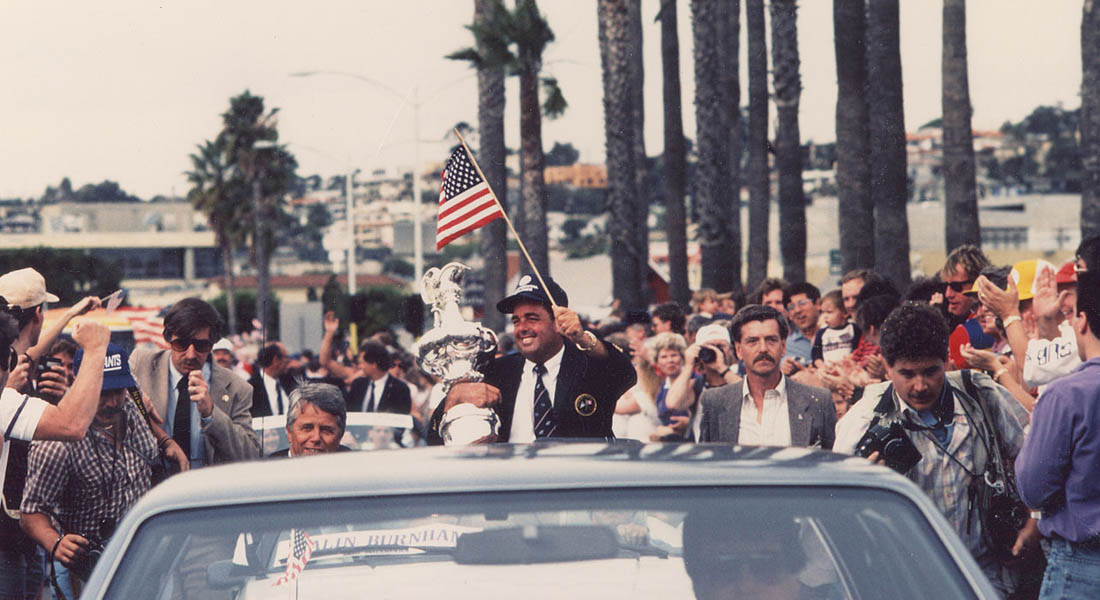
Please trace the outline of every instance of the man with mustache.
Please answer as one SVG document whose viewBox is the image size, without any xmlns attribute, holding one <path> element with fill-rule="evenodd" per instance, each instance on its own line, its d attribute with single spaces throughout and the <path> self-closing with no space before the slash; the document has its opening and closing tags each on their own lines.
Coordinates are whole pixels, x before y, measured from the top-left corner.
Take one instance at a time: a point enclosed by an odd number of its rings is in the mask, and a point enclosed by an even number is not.
<svg viewBox="0 0 1100 600">
<path fill-rule="evenodd" d="M 729 326 L 736 353 L 745 366 L 746 376 L 742 382 L 705 390 L 700 398 L 703 410 L 700 437 L 702 442 L 722 442 L 742 445 L 819 447 L 830 450 L 833 446 L 836 413 L 829 390 L 801 384 L 787 378 L 779 367 L 785 353 L 789 327 L 783 315 L 772 306 L 750 305 L 739 311 Z"/>
<path fill-rule="evenodd" d="M 109 344 L 105 357 L 89 355 L 88 360 L 103 363 L 82 365 L 87 369 L 103 369 L 102 384 L 97 412 L 87 434 L 78 441 L 35 441 L 31 446 L 27 481 L 22 503 L 20 524 L 23 530 L 73 575 L 84 580 L 91 566 L 83 560 L 90 549 L 107 541 L 121 517 L 150 487 L 151 464 L 158 455 L 157 441 L 127 390 L 136 386 L 130 372 L 126 351 L 120 346 Z M 79 376 L 85 351 L 79 350 L 74 358 L 74 370 Z M 68 596 L 72 598 L 72 588 L 67 588 Z"/>
<path fill-rule="evenodd" d="M 210 304 L 198 298 L 184 298 L 170 307 L 164 316 L 164 338 L 171 348 L 164 350 L 137 349 L 131 357 L 130 365 L 141 390 L 150 397 L 154 413 L 164 421 L 164 428 L 188 454 L 192 468 L 200 468 L 206 465 L 260 458 L 259 441 L 251 426 L 252 386 L 209 358 L 222 326 L 220 315 Z"/>
<path fill-rule="evenodd" d="M 549 277 L 545 279 L 546 289 L 536 277 L 526 275 L 521 277 L 513 294 L 499 301 L 496 309 L 511 316 L 517 353 L 498 357 L 483 368 L 484 383 L 456 383 L 436 409 L 429 424 L 428 444 L 443 444 L 440 427 L 445 412 L 464 402 L 495 409 L 500 421 L 497 439 L 491 441 L 526 443 L 549 438 L 611 438 L 615 402 L 636 382 L 636 374 L 628 356 L 612 344 L 604 342 L 582 327 L 577 314 L 569 308 L 565 291 Z"/>
<path fill-rule="evenodd" d="M 1024 427 L 1028 422 L 1028 414 L 1006 389 L 981 372 L 946 371 L 949 346 L 948 324 L 937 310 L 924 303 L 908 302 L 893 310 L 882 325 L 879 342 L 887 368 L 888 380 L 867 387 L 862 397 L 837 424 L 835 452 L 853 455 L 860 440 L 874 421 L 886 428 L 897 421 L 922 458 L 903 474 L 923 489 L 945 516 L 995 586 L 1002 591 L 1006 591 L 993 550 L 982 530 L 982 506 L 971 497 L 972 483 L 982 486 L 991 447 L 998 446 L 1004 459 L 1014 459 L 1024 443 Z M 1033 519 L 1019 533 L 1011 553 L 1020 554 L 1026 545 L 1037 541 L 1038 533 Z M 869 458 L 880 459 L 874 452 Z"/>
</svg>

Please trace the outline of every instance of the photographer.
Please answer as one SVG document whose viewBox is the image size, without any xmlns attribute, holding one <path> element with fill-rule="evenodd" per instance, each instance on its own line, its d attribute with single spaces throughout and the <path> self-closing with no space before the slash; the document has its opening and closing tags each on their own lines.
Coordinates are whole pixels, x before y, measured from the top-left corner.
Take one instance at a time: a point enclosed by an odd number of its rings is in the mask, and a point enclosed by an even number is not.
<svg viewBox="0 0 1100 600">
<path fill-rule="evenodd" d="M 173 441 L 167 436 L 158 444 L 128 390 L 137 386 L 130 373 L 127 352 L 114 344 L 107 346 L 106 359 L 91 356 L 89 360 L 103 360 L 103 379 L 97 412 L 86 436 L 78 441 L 35 441 L 31 447 L 27 482 L 24 492 L 20 525 L 27 534 L 73 575 L 80 579 L 87 578 L 94 563 L 92 558 L 112 534 L 115 526 L 125 513 L 150 487 L 151 466 L 162 449 Z M 82 350 L 73 361 L 78 374 L 83 356 Z M 69 588 L 65 596 L 74 597 Z"/>
<path fill-rule="evenodd" d="M 982 372 L 945 372 L 948 354 L 948 324 L 942 315 L 927 304 L 908 302 L 893 310 L 882 325 L 879 342 L 887 367 L 887 381 L 868 386 L 861 398 L 837 424 L 834 451 L 852 455 L 860 447 L 869 459 L 892 466 L 923 489 L 948 520 L 998 590 L 1006 592 L 998 561 L 1010 562 L 1007 555 L 1018 556 L 1038 538 L 1034 520 L 1028 521 L 1021 531 L 1008 531 L 1008 545 L 999 545 L 994 539 L 1004 540 L 992 527 L 982 532 L 992 513 L 985 482 L 1000 470 L 995 457 L 1005 461 L 1015 458 L 1023 443 L 1028 414 L 1009 393 Z M 877 446 L 863 436 L 871 429 Z"/>
</svg>

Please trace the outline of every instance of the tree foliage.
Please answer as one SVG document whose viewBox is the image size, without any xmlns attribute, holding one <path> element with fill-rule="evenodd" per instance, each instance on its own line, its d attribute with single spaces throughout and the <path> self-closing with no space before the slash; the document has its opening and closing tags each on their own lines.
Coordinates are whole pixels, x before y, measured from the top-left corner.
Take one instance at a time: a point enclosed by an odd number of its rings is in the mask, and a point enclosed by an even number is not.
<svg viewBox="0 0 1100 600">
<path fill-rule="evenodd" d="M 0 271 L 5 273 L 31 265 L 45 278 L 48 290 L 59 297 L 59 306 L 71 306 L 87 295 L 103 296 L 109 294 L 119 289 L 122 276 L 121 268 L 116 264 L 78 250 L 58 249 L 43 247 L 0 251 Z"/>
</svg>

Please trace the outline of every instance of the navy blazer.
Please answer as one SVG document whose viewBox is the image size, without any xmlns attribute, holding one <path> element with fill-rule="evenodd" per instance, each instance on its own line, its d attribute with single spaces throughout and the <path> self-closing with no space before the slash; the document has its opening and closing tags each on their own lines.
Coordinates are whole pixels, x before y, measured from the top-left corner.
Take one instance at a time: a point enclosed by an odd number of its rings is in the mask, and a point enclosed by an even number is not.
<svg viewBox="0 0 1100 600">
<path fill-rule="evenodd" d="M 411 393 L 408 385 L 391 375 L 387 377 L 386 383 L 375 407 L 375 412 L 382 412 L 400 414 L 411 414 Z M 371 378 L 363 376 L 353 381 L 351 385 L 350 391 L 346 397 L 346 408 L 348 412 L 363 412 L 363 401 Z"/>
<path fill-rule="evenodd" d="M 558 374 L 553 406 L 553 413 L 557 424 L 553 437 L 574 438 L 578 437 L 613 438 L 611 425 L 616 401 L 636 383 L 636 373 L 628 356 L 613 345 L 605 342 L 609 356 L 602 360 L 595 360 L 567 340 L 564 345 L 564 354 Z M 516 397 L 526 360 L 522 354 L 514 353 L 494 359 L 481 370 L 485 377 L 484 382 L 501 390 L 501 400 L 496 410 L 500 419 L 498 437 L 501 442 L 508 442 L 515 407 Z M 441 402 L 432 417 L 429 428 L 428 444 L 433 445 L 443 444 L 438 429 L 446 402 Z"/>
</svg>

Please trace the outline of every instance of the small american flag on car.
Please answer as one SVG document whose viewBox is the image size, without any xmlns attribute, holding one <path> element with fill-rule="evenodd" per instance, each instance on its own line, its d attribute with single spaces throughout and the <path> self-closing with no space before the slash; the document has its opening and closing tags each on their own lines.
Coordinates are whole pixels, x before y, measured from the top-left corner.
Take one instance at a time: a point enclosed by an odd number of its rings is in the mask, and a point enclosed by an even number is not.
<svg viewBox="0 0 1100 600">
<path fill-rule="evenodd" d="M 451 155 L 442 174 L 442 183 L 439 202 L 436 245 L 438 251 L 455 239 L 505 215 L 485 180 L 481 177 L 464 148 L 460 146 Z"/>
<path fill-rule="evenodd" d="M 287 558 L 285 572 L 276 581 L 273 585 L 278 586 L 295 580 L 304 569 L 316 547 L 315 542 L 303 531 L 299 529 L 291 529 L 291 550 Z"/>
</svg>

